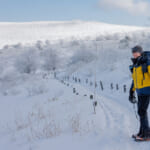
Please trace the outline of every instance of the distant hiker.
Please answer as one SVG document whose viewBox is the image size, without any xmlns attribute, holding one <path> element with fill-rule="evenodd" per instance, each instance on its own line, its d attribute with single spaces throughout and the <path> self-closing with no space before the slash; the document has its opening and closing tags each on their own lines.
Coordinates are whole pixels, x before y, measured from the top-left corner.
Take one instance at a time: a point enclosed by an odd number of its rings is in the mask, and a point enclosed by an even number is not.
<svg viewBox="0 0 150 150">
<path fill-rule="evenodd" d="M 145 141 L 150 140 L 150 130 L 149 126 L 147 110 L 149 105 L 150 99 L 150 52 L 146 51 L 144 52 L 141 46 L 135 46 L 132 50 L 133 57 L 132 59 L 133 65 L 130 66 L 130 69 L 132 73 L 132 77 L 133 79 L 129 94 L 129 101 L 134 104 L 136 103 L 135 92 L 136 91 L 138 98 L 137 107 L 138 105 L 138 113 L 140 120 L 140 128 L 138 133 L 132 136 L 136 141 Z"/>
</svg>

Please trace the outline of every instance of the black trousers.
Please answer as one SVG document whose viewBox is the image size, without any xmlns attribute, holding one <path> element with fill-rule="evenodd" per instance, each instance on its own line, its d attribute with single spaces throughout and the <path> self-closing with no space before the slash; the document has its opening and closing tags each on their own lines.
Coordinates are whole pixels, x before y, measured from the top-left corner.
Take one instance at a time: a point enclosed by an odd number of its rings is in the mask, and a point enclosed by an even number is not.
<svg viewBox="0 0 150 150">
<path fill-rule="evenodd" d="M 140 118 L 140 131 L 142 134 L 146 134 L 149 133 L 150 129 L 149 127 L 148 114 L 147 112 L 150 100 L 150 96 L 141 95 L 143 96 L 138 96 L 138 114 Z"/>
</svg>

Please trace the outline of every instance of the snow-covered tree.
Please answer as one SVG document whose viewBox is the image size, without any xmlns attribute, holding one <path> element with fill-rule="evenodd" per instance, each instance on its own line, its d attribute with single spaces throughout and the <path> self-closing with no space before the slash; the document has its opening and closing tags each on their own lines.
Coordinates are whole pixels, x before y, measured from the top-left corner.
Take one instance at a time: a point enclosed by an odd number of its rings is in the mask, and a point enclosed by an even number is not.
<svg viewBox="0 0 150 150">
<path fill-rule="evenodd" d="M 22 73 L 28 73 L 28 74 L 36 71 L 38 64 L 38 60 L 36 50 L 35 50 L 31 48 L 27 50 L 26 50 L 19 56 L 17 58 L 15 62 L 15 66 L 18 71 Z"/>
<path fill-rule="evenodd" d="M 57 50 L 50 48 L 48 48 L 44 50 L 42 54 L 43 56 L 44 65 L 43 63 L 44 70 L 45 69 L 48 71 L 52 70 L 57 69 L 60 65 L 61 60 L 59 59 L 61 59 L 59 54 Z"/>
<path fill-rule="evenodd" d="M 86 49 L 86 47 L 85 47 L 82 45 L 82 49 L 76 50 L 71 58 L 71 64 L 74 64 L 80 62 L 84 63 L 88 63 L 92 61 L 97 57 L 95 52 L 90 49 Z M 83 47 L 85 48 L 84 50 Z"/>
</svg>

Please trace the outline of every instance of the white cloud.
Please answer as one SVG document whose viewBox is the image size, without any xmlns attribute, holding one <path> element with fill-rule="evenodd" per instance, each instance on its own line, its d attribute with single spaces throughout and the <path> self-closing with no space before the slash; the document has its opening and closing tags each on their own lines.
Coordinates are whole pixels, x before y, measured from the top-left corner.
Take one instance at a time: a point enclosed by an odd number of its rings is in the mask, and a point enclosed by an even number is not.
<svg viewBox="0 0 150 150">
<path fill-rule="evenodd" d="M 133 15 L 139 15 L 150 16 L 150 2 L 148 2 L 144 0 L 100 0 L 99 2 L 99 6 L 104 9 L 111 9 L 109 10 L 117 9 L 125 11 Z"/>
</svg>

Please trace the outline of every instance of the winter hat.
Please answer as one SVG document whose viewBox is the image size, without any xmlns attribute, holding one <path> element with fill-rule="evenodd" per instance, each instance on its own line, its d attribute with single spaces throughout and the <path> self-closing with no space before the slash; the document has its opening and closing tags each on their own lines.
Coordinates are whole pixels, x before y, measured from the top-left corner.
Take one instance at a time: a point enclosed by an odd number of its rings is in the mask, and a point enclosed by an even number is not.
<svg viewBox="0 0 150 150">
<path fill-rule="evenodd" d="M 132 49 L 132 53 L 137 53 L 135 52 L 143 53 L 143 48 L 142 47 L 137 45 L 138 46 L 133 47 Z"/>
</svg>

